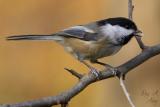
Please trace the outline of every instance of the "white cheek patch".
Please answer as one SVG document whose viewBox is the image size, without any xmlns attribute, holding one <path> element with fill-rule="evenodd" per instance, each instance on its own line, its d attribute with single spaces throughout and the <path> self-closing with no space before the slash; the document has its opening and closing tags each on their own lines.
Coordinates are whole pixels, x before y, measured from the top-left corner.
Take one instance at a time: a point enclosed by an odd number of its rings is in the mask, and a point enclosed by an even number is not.
<svg viewBox="0 0 160 107">
<path fill-rule="evenodd" d="M 101 29 L 102 33 L 106 36 L 110 36 L 110 37 L 115 35 L 114 28 L 112 25 L 108 24 L 106 24 L 106 25 L 101 27 Z"/>
<path fill-rule="evenodd" d="M 126 29 L 122 27 L 118 26 L 113 26 L 115 30 L 114 30 L 116 34 L 116 35 L 123 36 L 127 36 L 133 33 L 133 30 Z"/>
<path fill-rule="evenodd" d="M 131 34 L 135 31 L 127 29 L 126 29 L 117 25 L 112 26 L 111 24 L 106 24 L 106 25 L 101 27 L 101 30 L 104 35 L 108 37 L 114 41 L 118 40 L 116 39 L 119 38 L 130 35 Z"/>
</svg>

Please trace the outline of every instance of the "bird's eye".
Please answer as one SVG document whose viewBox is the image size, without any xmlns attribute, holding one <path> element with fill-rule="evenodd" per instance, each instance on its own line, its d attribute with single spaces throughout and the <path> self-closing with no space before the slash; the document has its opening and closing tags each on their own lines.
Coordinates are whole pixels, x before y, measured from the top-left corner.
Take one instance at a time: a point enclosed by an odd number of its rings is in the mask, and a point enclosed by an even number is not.
<svg viewBox="0 0 160 107">
<path fill-rule="evenodd" d="M 124 28 L 129 29 L 129 26 L 127 25 L 124 26 L 126 27 Z"/>
</svg>

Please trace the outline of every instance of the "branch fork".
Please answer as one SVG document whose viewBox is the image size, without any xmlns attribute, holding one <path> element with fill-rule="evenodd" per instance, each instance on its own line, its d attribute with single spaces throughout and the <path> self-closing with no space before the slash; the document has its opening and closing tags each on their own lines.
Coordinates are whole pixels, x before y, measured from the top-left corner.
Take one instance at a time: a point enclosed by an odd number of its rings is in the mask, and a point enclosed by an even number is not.
<svg viewBox="0 0 160 107">
<path fill-rule="evenodd" d="M 73 97 L 77 95 L 82 91 L 89 85 L 98 81 L 110 78 L 115 76 L 112 71 L 111 69 L 105 69 L 100 72 L 100 80 L 97 80 L 94 75 L 90 73 L 83 76 L 77 84 L 70 89 L 56 96 L 46 97 L 40 99 L 29 101 L 13 104 L 6 104 L 0 105 L 0 107 L 50 107 L 54 105 L 63 104 L 70 101 Z M 117 71 L 123 73 L 121 74 L 126 74 L 130 71 L 146 61 L 156 55 L 160 54 L 160 44 L 153 46 L 148 48 L 143 51 L 138 55 L 125 63 L 115 68 L 117 68 L 119 70 Z"/>
</svg>

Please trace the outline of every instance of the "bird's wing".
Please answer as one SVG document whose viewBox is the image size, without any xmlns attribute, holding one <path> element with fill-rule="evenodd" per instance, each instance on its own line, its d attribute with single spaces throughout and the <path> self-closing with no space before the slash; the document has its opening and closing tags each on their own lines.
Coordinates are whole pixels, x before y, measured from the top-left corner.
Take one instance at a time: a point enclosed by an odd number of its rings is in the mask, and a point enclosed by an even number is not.
<svg viewBox="0 0 160 107">
<path fill-rule="evenodd" d="M 63 36 L 67 38 L 76 38 L 81 39 L 87 41 L 96 41 L 97 39 L 97 33 L 93 30 L 83 26 L 74 26 L 76 27 L 71 27 L 67 29 L 64 29 L 64 30 L 57 33 L 58 35 Z"/>
</svg>

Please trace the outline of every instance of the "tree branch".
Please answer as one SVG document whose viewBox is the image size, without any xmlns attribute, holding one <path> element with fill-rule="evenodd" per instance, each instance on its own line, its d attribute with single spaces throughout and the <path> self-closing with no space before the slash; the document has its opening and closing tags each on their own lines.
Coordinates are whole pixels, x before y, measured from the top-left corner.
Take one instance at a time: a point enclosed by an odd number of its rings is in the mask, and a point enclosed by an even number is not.
<svg viewBox="0 0 160 107">
<path fill-rule="evenodd" d="M 79 79 L 80 79 L 84 76 L 83 75 L 71 69 L 65 68 L 64 69 L 66 70 L 74 76 L 78 78 Z"/>
<path fill-rule="evenodd" d="M 133 11 L 134 9 L 133 0 L 128 0 L 128 18 L 132 20 L 133 20 Z M 143 50 L 147 48 L 147 46 L 145 46 L 141 38 L 142 37 L 136 36 L 135 37 L 136 39 L 140 48 Z"/>
<path fill-rule="evenodd" d="M 120 84 L 127 99 L 131 107 L 135 107 L 135 106 L 132 100 L 131 99 L 130 94 L 129 96 L 129 92 L 128 92 L 123 80 L 125 79 L 125 74 L 121 73 L 120 73 L 118 77 L 120 78 Z M 133 20 L 133 11 L 134 7 L 133 2 L 132 0 L 128 0 L 128 18 L 131 20 Z M 143 40 L 142 42 L 141 36 L 135 36 L 136 39 L 139 45 L 139 46 L 142 50 L 143 51 L 146 49 L 148 49 L 148 47 L 144 45 Z"/>
<path fill-rule="evenodd" d="M 77 84 L 70 89 L 65 92 L 62 93 L 56 96 L 41 98 L 41 99 L 29 101 L 15 104 L 10 104 L 0 105 L 0 107 L 50 107 L 54 105 L 63 104 L 67 104 L 71 99 L 82 91 L 89 85 L 97 81 L 98 81 L 110 78 L 115 76 L 112 70 L 110 69 L 105 69 L 100 72 L 99 80 L 96 79 L 94 75 L 90 73 L 86 75 L 83 76 Z M 127 73 L 139 65 L 143 63 L 147 60 L 156 55 L 160 54 L 160 43 L 159 45 L 153 46 L 148 48 L 143 51 L 138 55 L 127 62 L 117 67 L 116 68 L 118 73 L 125 74 Z"/>
<path fill-rule="evenodd" d="M 120 85 L 122 88 L 126 97 L 128 100 L 131 106 L 131 107 L 135 107 L 136 106 L 132 103 L 134 102 L 132 101 L 130 96 L 124 83 L 123 77 L 121 75 L 120 80 Z"/>
<path fill-rule="evenodd" d="M 133 12 L 134 6 L 132 2 L 132 0 L 128 0 L 128 18 L 132 20 L 133 18 Z"/>
</svg>

